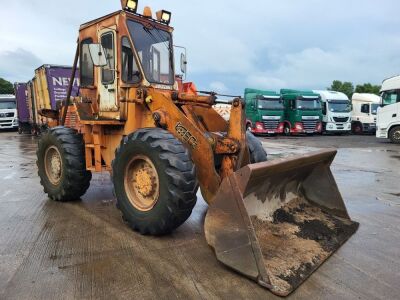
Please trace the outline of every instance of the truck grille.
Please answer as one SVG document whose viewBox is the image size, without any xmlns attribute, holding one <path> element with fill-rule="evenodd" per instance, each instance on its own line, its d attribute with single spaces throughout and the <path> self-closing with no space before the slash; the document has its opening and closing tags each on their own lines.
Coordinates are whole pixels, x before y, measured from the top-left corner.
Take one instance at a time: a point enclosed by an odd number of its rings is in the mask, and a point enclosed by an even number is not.
<svg viewBox="0 0 400 300">
<path fill-rule="evenodd" d="M 278 121 L 280 120 L 265 120 L 263 121 L 264 127 L 264 129 L 269 130 L 276 130 L 278 127 L 280 122 Z"/>
<path fill-rule="evenodd" d="M 14 117 L 14 113 L 12 112 L 8 113 L 0 113 L 0 118 L 4 118 L 7 117 L 5 118 Z"/>
<path fill-rule="evenodd" d="M 302 123 L 303 121 L 303 126 L 305 131 L 313 131 L 313 133 L 316 129 L 317 124 L 318 120 L 303 120 Z"/>
<path fill-rule="evenodd" d="M 333 120 L 336 122 L 340 123 L 344 123 L 348 122 L 349 118 L 347 117 L 333 117 Z"/>
</svg>

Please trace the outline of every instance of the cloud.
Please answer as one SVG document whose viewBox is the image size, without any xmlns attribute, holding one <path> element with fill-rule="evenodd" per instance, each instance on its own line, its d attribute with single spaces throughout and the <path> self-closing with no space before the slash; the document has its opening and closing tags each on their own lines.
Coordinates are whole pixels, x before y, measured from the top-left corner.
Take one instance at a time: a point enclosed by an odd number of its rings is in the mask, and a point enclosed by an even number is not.
<svg viewBox="0 0 400 300">
<path fill-rule="evenodd" d="M 230 90 L 229 89 L 223 82 L 217 81 L 213 81 L 215 82 L 211 82 L 209 87 L 210 87 L 211 90 L 220 93 L 225 93 Z"/>
<path fill-rule="evenodd" d="M 42 61 L 35 55 L 31 52 L 24 49 L 19 48 L 14 51 L 6 51 L 0 52 L 0 77 L 1 77 L 13 82 L 17 82 L 20 81 L 25 82 L 32 78 L 34 73 L 34 70 L 42 64 Z"/>
</svg>

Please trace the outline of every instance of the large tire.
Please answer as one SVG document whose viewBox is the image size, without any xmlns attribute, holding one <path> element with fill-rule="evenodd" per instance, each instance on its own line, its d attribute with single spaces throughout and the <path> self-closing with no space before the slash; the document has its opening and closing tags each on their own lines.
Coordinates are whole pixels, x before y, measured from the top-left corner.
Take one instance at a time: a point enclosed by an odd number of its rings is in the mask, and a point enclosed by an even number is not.
<svg viewBox="0 0 400 300">
<path fill-rule="evenodd" d="M 389 137 L 392 143 L 399 144 L 400 144 L 400 126 L 395 126 L 397 127 L 392 128 L 389 133 Z"/>
<path fill-rule="evenodd" d="M 250 159 L 251 163 L 255 163 L 267 161 L 267 154 L 262 145 L 261 141 L 251 133 L 247 131 L 246 136 L 250 154 Z"/>
<path fill-rule="evenodd" d="M 191 159 L 188 149 L 168 131 L 156 128 L 147 128 L 138 130 L 123 139 L 120 146 L 117 150 L 112 166 L 114 188 L 119 208 L 122 212 L 124 220 L 135 230 L 142 234 L 161 235 L 169 233 L 185 222 L 190 216 L 197 199 L 196 195 L 198 188 L 195 167 Z"/>
<path fill-rule="evenodd" d="M 364 134 L 363 133 L 363 125 L 361 123 L 357 122 L 352 124 L 352 130 L 353 134 L 358 135 Z"/>
<path fill-rule="evenodd" d="M 67 201 L 77 200 L 86 192 L 89 187 L 92 173 L 86 170 L 84 143 L 81 135 L 74 129 L 63 127 L 55 127 L 43 133 L 38 143 L 37 158 L 38 174 L 45 193 L 53 200 L 62 202 Z"/>
</svg>

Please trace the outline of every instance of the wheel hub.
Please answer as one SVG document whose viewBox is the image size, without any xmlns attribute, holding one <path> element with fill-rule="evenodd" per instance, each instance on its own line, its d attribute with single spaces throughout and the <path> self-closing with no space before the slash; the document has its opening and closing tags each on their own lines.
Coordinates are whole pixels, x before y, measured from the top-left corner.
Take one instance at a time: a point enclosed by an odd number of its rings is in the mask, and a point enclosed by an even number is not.
<svg viewBox="0 0 400 300">
<path fill-rule="evenodd" d="M 400 131 L 395 131 L 393 136 L 395 140 L 400 140 Z"/>
<path fill-rule="evenodd" d="M 62 174 L 62 162 L 61 155 L 57 147 L 55 146 L 51 146 L 46 150 L 45 157 L 45 169 L 47 177 L 52 184 L 56 185 L 60 182 Z"/>
<path fill-rule="evenodd" d="M 148 211 L 152 209 L 158 201 L 159 193 L 159 180 L 156 168 L 152 162 L 148 157 L 142 155 L 138 155 L 133 157 L 126 167 L 124 183 L 127 197 L 132 205 L 139 210 L 144 211 Z"/>
</svg>

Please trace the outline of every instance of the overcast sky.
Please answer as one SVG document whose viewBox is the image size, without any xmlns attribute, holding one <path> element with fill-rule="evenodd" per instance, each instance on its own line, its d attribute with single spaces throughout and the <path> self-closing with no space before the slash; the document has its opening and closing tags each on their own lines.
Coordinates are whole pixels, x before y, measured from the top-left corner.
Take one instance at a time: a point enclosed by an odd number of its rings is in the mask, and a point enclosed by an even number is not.
<svg viewBox="0 0 400 300">
<path fill-rule="evenodd" d="M 188 80 L 196 82 L 199 89 L 208 89 L 239 94 L 246 87 L 260 88 L 277 90 L 281 88 L 301 88 L 324 89 L 335 79 L 351 81 L 356 84 L 367 82 L 380 84 L 384 78 L 400 73 L 400 0 L 338 0 L 334 1 L 312 0 L 273 0 L 234 1 L 139 0 L 139 10 L 149 4 L 154 12 L 160 9 L 172 10 L 172 25 L 175 29 L 174 38 L 175 44 L 188 47 Z M 0 0 L 0 76 L 12 81 L 26 81 L 33 77 L 34 69 L 43 64 L 55 64 L 72 65 L 78 28 L 80 24 L 119 9 L 120 0 L 75 0 L 65 1 L 43 0 Z"/>
</svg>

